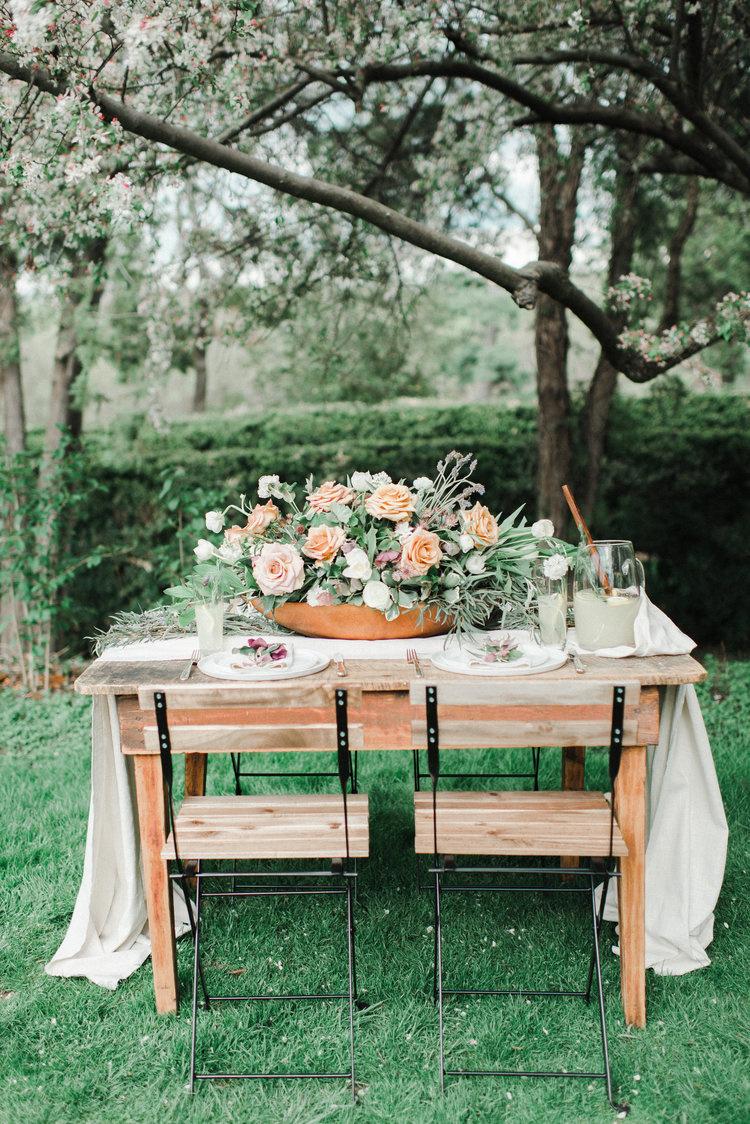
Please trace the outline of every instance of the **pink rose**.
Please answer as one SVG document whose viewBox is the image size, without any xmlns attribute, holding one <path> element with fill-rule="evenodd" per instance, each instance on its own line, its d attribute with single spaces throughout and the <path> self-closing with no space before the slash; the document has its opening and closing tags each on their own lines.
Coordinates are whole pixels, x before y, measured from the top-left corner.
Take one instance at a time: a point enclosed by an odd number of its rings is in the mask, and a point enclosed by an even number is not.
<svg viewBox="0 0 750 1124">
<path fill-rule="evenodd" d="M 405 541 L 402 549 L 400 567 L 403 572 L 411 576 L 416 575 L 424 575 L 434 566 L 438 566 L 442 558 L 442 549 L 441 542 L 437 534 L 418 526 L 412 533 L 409 538 Z"/>
<path fill-rule="evenodd" d="M 291 545 L 280 543 L 266 543 L 254 558 L 252 564 L 253 575 L 263 595 L 279 595 L 288 594 L 300 589 L 304 582 L 304 562 L 297 550 Z"/>
<path fill-rule="evenodd" d="M 338 503 L 346 505 L 350 504 L 354 497 L 354 492 L 345 485 L 332 481 L 325 481 L 308 496 L 308 507 L 315 512 L 322 513 L 330 511 L 333 504 Z"/>
</svg>

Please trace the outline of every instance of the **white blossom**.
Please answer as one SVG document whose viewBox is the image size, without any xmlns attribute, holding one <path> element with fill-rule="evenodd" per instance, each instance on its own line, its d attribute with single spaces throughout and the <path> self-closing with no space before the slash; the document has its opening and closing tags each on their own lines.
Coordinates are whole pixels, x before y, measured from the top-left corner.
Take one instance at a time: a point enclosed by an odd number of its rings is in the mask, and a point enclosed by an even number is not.
<svg viewBox="0 0 750 1124">
<path fill-rule="evenodd" d="M 360 471 L 356 471 L 351 474 L 350 480 L 351 486 L 354 490 L 359 492 L 372 490 L 374 488 L 372 475 L 368 472 Z"/>
<path fill-rule="evenodd" d="M 413 486 L 416 491 L 419 492 L 425 491 L 433 487 L 433 480 L 426 477 L 418 477 L 413 482 Z"/>
<path fill-rule="evenodd" d="M 365 604 L 372 608 L 383 611 L 391 604 L 391 592 L 388 586 L 384 582 L 377 580 L 370 580 L 365 585 L 363 591 L 363 600 Z"/>
<path fill-rule="evenodd" d="M 346 577 L 350 579 L 356 579 L 360 581 L 367 581 L 370 577 L 372 573 L 372 567 L 367 552 L 360 547 L 355 547 L 346 554 L 347 565 L 342 573 Z"/>
<path fill-rule="evenodd" d="M 242 555 L 242 545 L 240 541 L 236 539 L 232 540 L 230 539 L 222 544 L 218 549 L 216 553 L 222 560 L 230 563 L 238 560 Z"/>
<path fill-rule="evenodd" d="M 534 537 L 538 539 L 548 538 L 554 535 L 554 525 L 552 521 L 548 519 L 542 519 L 537 521 L 532 525 L 531 530 Z"/>
<path fill-rule="evenodd" d="M 223 530 L 224 524 L 224 516 L 223 512 L 217 511 L 210 511 L 205 514 L 205 522 L 206 528 L 214 533 L 219 533 Z"/>
<path fill-rule="evenodd" d="M 213 544 L 207 540 L 203 539 L 199 539 L 197 544 L 194 549 L 194 553 L 199 562 L 204 562 L 210 560 L 216 553 Z"/>
<path fill-rule="evenodd" d="M 475 575 L 483 573 L 486 568 L 486 562 L 484 557 L 480 554 L 475 552 L 469 555 L 465 561 L 465 565 L 468 572 Z"/>
<path fill-rule="evenodd" d="M 460 549 L 465 553 L 474 549 L 474 540 L 472 536 L 466 533 L 460 535 L 459 541 Z"/>
<path fill-rule="evenodd" d="M 259 478 L 257 490 L 259 499 L 268 499 L 274 494 L 273 489 L 280 483 L 280 479 L 278 475 L 264 475 Z"/>
<path fill-rule="evenodd" d="M 568 560 L 563 554 L 553 554 L 544 560 L 542 565 L 544 576 L 551 580 L 558 580 L 563 578 L 567 573 L 569 566 Z"/>
</svg>

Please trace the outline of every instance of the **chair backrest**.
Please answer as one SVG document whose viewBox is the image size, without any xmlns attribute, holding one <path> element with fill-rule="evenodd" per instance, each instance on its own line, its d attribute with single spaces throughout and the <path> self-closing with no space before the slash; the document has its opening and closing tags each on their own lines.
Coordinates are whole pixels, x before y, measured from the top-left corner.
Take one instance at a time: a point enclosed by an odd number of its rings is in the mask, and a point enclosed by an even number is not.
<svg viewBox="0 0 750 1124">
<path fill-rule="evenodd" d="M 178 866 L 181 870 L 177 838 L 173 786 L 173 768 L 174 736 L 179 731 L 187 730 L 188 734 L 182 741 L 181 752 L 207 752 L 205 740 L 216 729 L 224 738 L 243 731 L 267 731 L 276 727 L 244 725 L 241 717 L 258 709 L 258 696 L 279 703 L 279 695 L 272 691 L 250 692 L 249 698 L 255 706 L 248 708 L 247 690 L 235 690 L 230 697 L 229 720 L 226 711 L 221 711 L 220 724 L 206 723 L 205 710 L 206 697 L 215 705 L 215 692 L 188 691 L 181 689 L 147 691 L 139 690 L 139 705 L 148 712 L 153 711 L 155 724 L 144 724 L 144 739 L 147 750 L 155 744 L 160 755 L 170 824 Z M 283 748 L 334 750 L 337 756 L 337 769 L 342 792 L 347 859 L 350 853 L 348 820 L 347 789 L 351 776 L 351 744 L 348 717 L 349 694 L 362 694 L 339 687 L 305 689 L 284 693 L 285 707 L 301 708 L 313 701 L 317 703 L 325 701 L 329 712 L 333 707 L 333 722 L 309 727 L 286 726 L 286 734 L 312 729 L 318 733 L 313 747 L 304 737 L 300 743 L 288 738 Z M 172 727 L 169 713 L 170 701 L 175 710 L 201 711 L 201 724 Z M 228 744 L 226 739 L 220 748 L 215 741 L 210 742 L 214 750 L 246 749 L 245 744 Z M 261 745 L 253 744 L 250 748 L 259 749 Z"/>
<path fill-rule="evenodd" d="M 170 745 L 172 753 L 337 751 L 338 742 L 334 706 L 335 684 L 306 685 L 292 680 L 289 684 L 260 685 L 230 684 L 214 687 L 197 684 L 193 687 L 166 687 L 161 693 L 169 710 Z M 145 752 L 159 753 L 160 747 L 154 702 L 154 687 L 139 690 L 139 704 L 146 717 L 143 728 Z M 363 747 L 363 729 L 361 723 L 354 723 L 348 729 L 349 747 L 354 750 Z M 348 707 L 361 704 L 361 689 L 347 689 Z"/>
<path fill-rule="evenodd" d="M 572 680 L 513 679 L 468 679 L 454 679 L 435 682 L 439 709 L 441 749 L 559 746 L 607 746 L 610 742 L 614 684 L 580 678 Z M 624 705 L 622 745 L 639 744 L 638 731 L 640 683 L 624 681 L 622 685 Z M 428 743 L 425 716 L 425 682 L 416 680 L 411 682 L 410 697 L 413 708 L 412 748 L 424 748 Z"/>
</svg>

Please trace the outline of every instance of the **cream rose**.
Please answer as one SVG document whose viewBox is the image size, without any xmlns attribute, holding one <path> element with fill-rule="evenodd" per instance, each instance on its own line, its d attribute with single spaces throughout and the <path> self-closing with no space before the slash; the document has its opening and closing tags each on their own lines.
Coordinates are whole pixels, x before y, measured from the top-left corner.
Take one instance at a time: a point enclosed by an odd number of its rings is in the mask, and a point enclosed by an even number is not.
<svg viewBox="0 0 750 1124">
<path fill-rule="evenodd" d="M 278 543 L 266 543 L 252 561 L 252 568 L 254 577 L 262 593 L 266 595 L 279 595 L 288 594 L 300 589 L 304 582 L 304 561 L 293 545 Z"/>
<path fill-rule="evenodd" d="M 443 556 L 440 540 L 437 534 L 418 526 L 404 542 L 400 560 L 400 568 L 408 575 L 423 575 L 431 568 L 439 564 Z"/>
<path fill-rule="evenodd" d="M 324 513 L 330 511 L 333 504 L 337 503 L 346 505 L 350 504 L 354 497 L 354 492 L 344 484 L 331 481 L 326 481 L 311 493 L 308 498 L 307 505 L 310 509 L 318 513 Z"/>
<path fill-rule="evenodd" d="M 320 525 L 309 528 L 305 543 L 302 548 L 302 553 L 308 557 L 314 559 L 317 563 L 330 562 L 340 550 L 346 539 L 346 531 L 339 526 Z"/>
<path fill-rule="evenodd" d="M 404 485 L 390 483 L 381 485 L 366 498 L 365 507 L 368 513 L 376 517 L 389 520 L 397 524 L 409 518 L 415 509 L 415 498 L 409 488 Z"/>
<path fill-rule="evenodd" d="M 363 581 L 368 580 L 372 573 L 372 567 L 367 552 L 360 547 L 355 547 L 346 554 L 347 565 L 343 571 L 343 576 L 352 579 Z"/>
<path fill-rule="evenodd" d="M 498 541 L 498 526 L 496 520 L 487 507 L 477 502 L 468 512 L 462 513 L 462 520 L 465 533 L 471 535 L 476 545 L 481 546 L 492 546 Z"/>
</svg>

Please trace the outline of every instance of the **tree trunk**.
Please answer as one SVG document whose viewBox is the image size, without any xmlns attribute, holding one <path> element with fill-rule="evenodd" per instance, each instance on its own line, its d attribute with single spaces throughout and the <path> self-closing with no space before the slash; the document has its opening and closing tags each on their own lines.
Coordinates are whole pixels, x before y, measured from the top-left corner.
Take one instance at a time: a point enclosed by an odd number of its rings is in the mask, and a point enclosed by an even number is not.
<svg viewBox="0 0 750 1124">
<path fill-rule="evenodd" d="M 568 515 L 560 486 L 569 479 L 572 457 L 570 400 L 567 379 L 568 332 L 566 311 L 563 307 L 541 294 L 536 305 L 535 338 L 538 407 L 537 470 L 537 514 L 552 519 L 561 534 Z M 574 135 L 569 154 L 560 150 L 554 128 L 547 126 L 535 130 L 540 185 L 539 254 L 541 260 L 553 261 L 566 270 L 570 267 L 575 229 L 577 196 L 585 154 L 585 137 L 581 134 Z"/>
<path fill-rule="evenodd" d="M 76 395 L 76 383 L 84 369 L 78 353 L 76 322 L 77 309 L 84 303 L 90 313 L 95 314 L 101 301 L 104 285 L 104 272 L 103 267 L 107 245 L 106 238 L 99 238 L 92 243 L 88 250 L 81 271 L 71 280 L 62 310 L 57 342 L 43 455 L 40 467 L 40 485 L 49 475 L 52 462 L 64 435 L 77 440 L 82 433 L 83 411 Z"/>
<path fill-rule="evenodd" d="M 535 342 L 537 374 L 538 421 L 537 482 L 537 511 L 540 516 L 551 518 L 557 530 L 562 531 L 567 513 L 560 486 L 569 479 L 571 459 L 570 400 L 566 377 L 567 367 L 568 335 L 565 310 L 547 297 L 541 297 L 537 305 L 535 323 Z"/>
<path fill-rule="evenodd" d="M 18 333 L 18 313 L 16 287 L 17 266 L 10 255 L 0 257 L 0 374 L 4 419 L 5 450 L 8 456 L 12 456 L 24 450 L 26 433 L 25 413 L 20 362 L 20 343 Z"/>
<path fill-rule="evenodd" d="M 205 412 L 207 401 L 207 366 L 206 345 L 202 341 L 195 344 L 192 359 L 195 377 L 192 410 L 196 413 Z"/>
<path fill-rule="evenodd" d="M 618 162 L 613 204 L 610 220 L 610 256 L 607 275 L 608 288 L 631 270 L 637 221 L 636 203 L 639 179 L 635 162 L 641 146 L 639 139 L 623 138 L 618 145 Z M 586 451 L 586 477 L 584 489 L 583 506 L 585 517 L 591 521 L 597 497 L 611 404 L 616 390 L 618 373 L 602 351 L 588 389 L 583 419 L 583 441 Z"/>
</svg>

